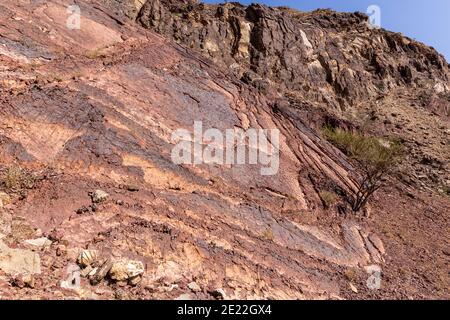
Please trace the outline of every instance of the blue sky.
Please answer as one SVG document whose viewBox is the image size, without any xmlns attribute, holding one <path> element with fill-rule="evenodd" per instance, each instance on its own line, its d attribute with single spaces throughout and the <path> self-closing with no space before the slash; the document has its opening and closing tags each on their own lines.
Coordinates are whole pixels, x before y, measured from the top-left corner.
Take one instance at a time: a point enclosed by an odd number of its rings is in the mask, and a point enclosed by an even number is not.
<svg viewBox="0 0 450 320">
<path fill-rule="evenodd" d="M 319 8 L 330 8 L 337 11 L 347 11 L 351 12 L 358 11 L 365 12 L 370 5 L 378 5 L 381 10 L 381 26 L 386 29 L 393 31 L 400 32 L 411 38 L 415 39 L 433 47 L 445 56 L 450 63 L 450 0 L 258 0 L 235 0 L 244 4 L 257 3 L 261 3 L 272 6 L 287 6 L 301 10 L 307 11 Z M 218 3 L 227 1 L 203 0 L 207 3 Z"/>
</svg>

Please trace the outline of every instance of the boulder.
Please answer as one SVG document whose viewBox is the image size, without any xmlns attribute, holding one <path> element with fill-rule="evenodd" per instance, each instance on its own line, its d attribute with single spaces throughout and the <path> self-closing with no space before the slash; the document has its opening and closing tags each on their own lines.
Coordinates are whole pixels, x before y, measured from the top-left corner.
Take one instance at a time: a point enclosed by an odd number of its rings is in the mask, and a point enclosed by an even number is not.
<svg viewBox="0 0 450 320">
<path fill-rule="evenodd" d="M 51 247 L 52 241 L 45 237 L 42 237 L 40 238 L 25 240 L 25 244 L 35 248 L 39 248 L 39 249 Z"/>
<path fill-rule="evenodd" d="M 127 281 L 143 274 L 144 272 L 144 265 L 141 261 L 125 260 L 120 260 L 113 263 L 111 268 L 108 273 L 111 279 L 117 281 Z"/>
<path fill-rule="evenodd" d="M 100 267 L 96 268 L 92 271 L 89 273 L 91 285 L 95 285 L 101 282 L 106 276 L 111 269 L 113 265 L 113 264 L 110 259 L 107 259 Z"/>
<path fill-rule="evenodd" d="M 98 251 L 96 250 L 83 250 L 79 255 L 77 261 L 77 262 L 80 266 L 84 268 L 91 265 L 98 257 Z"/>
<path fill-rule="evenodd" d="M 194 292 L 199 292 L 201 291 L 201 287 L 195 282 L 192 282 L 188 284 L 188 288 Z"/>
<path fill-rule="evenodd" d="M 41 274 L 41 267 L 40 256 L 36 253 L 32 251 L 23 249 L 16 249 L 10 248 L 0 240 L 0 270 L 8 274 Z"/>
<path fill-rule="evenodd" d="M 35 280 L 33 275 L 31 274 L 18 274 L 13 276 L 10 282 L 12 286 L 22 288 L 26 287 L 33 288 L 35 287 Z"/>
<path fill-rule="evenodd" d="M 89 194 L 91 198 L 93 203 L 99 203 L 103 202 L 107 200 L 109 196 L 109 194 L 102 190 L 99 190 L 99 189 Z"/>
</svg>

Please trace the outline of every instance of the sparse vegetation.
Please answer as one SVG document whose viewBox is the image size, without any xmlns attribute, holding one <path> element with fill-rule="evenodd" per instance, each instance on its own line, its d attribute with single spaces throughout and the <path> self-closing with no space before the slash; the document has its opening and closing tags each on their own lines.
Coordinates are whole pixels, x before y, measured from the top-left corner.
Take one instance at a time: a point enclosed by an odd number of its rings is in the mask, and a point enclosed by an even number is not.
<svg viewBox="0 0 450 320">
<path fill-rule="evenodd" d="M 446 185 L 443 185 L 441 189 L 443 194 L 447 196 L 450 196 L 450 186 Z"/>
<path fill-rule="evenodd" d="M 36 181 L 36 177 L 30 173 L 26 170 L 16 165 L 13 165 L 8 167 L 1 173 L 0 178 L 0 185 L 7 190 L 15 191 L 25 189 L 32 189 Z"/>
<path fill-rule="evenodd" d="M 303 16 L 305 16 L 305 12 L 300 11 L 286 6 L 280 6 L 276 8 L 278 9 L 285 12 L 289 14 L 294 18 L 299 18 Z"/>
<path fill-rule="evenodd" d="M 358 277 L 357 272 L 355 268 L 347 268 L 346 270 L 345 268 L 344 274 L 347 280 L 351 282 L 353 282 L 357 281 Z"/>
<path fill-rule="evenodd" d="M 365 206 L 372 195 L 380 188 L 385 177 L 388 174 L 396 167 L 396 164 L 400 157 L 401 151 L 401 146 L 398 142 L 379 139 L 379 138 L 330 127 L 325 127 L 323 131 L 326 138 L 353 160 L 357 162 L 363 176 L 359 179 L 357 189 L 351 200 L 352 209 L 356 212 L 360 210 Z"/>
<path fill-rule="evenodd" d="M 86 57 L 90 59 L 106 58 L 106 54 L 104 53 L 104 49 L 105 51 L 106 47 L 100 47 L 95 49 L 87 51 L 85 54 Z"/>
<path fill-rule="evenodd" d="M 262 235 L 265 239 L 272 241 L 274 240 L 274 236 L 273 231 L 269 228 L 265 230 Z"/>
<path fill-rule="evenodd" d="M 58 83 L 63 82 L 64 79 L 63 79 L 62 75 L 57 74 L 53 74 L 43 75 L 39 74 L 41 75 L 36 76 L 36 81 L 39 83 L 43 84 L 54 83 Z"/>
<path fill-rule="evenodd" d="M 325 208 L 329 208 L 334 204 L 335 204 L 338 198 L 336 194 L 333 192 L 328 191 L 324 190 L 320 190 L 322 191 L 319 191 L 319 196 L 321 199 Z"/>
</svg>

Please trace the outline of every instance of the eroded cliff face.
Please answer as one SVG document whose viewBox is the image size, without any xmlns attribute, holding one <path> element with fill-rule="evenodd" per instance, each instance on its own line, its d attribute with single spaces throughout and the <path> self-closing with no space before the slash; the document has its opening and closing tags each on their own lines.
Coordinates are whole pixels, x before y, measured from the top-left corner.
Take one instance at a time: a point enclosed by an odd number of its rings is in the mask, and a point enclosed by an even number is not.
<svg viewBox="0 0 450 320">
<path fill-rule="evenodd" d="M 308 98 L 313 98 L 320 102 L 328 103 L 330 107 L 345 107 L 345 102 L 353 102 L 382 95 L 399 86 L 409 86 L 445 92 L 449 90 L 449 70 L 445 59 L 431 48 L 397 34 L 381 30 L 372 30 L 367 23 L 367 16 L 359 13 L 339 13 L 323 10 L 310 13 L 298 12 L 284 8 L 270 8 L 256 4 L 246 7 L 236 3 L 230 3 L 219 5 L 207 5 L 194 1 L 164 0 L 148 0 L 140 11 L 138 19 L 142 24 L 170 37 L 187 46 L 199 50 L 216 62 L 228 67 L 239 76 L 251 81 L 259 77 L 282 85 L 285 89 L 303 92 Z"/>
<path fill-rule="evenodd" d="M 403 139 L 413 152 L 407 164 L 414 167 L 415 175 L 409 175 L 406 167 L 404 177 L 405 181 L 438 189 L 449 184 L 450 178 L 449 173 L 448 124 L 450 113 L 450 75 L 449 66 L 445 59 L 433 49 L 400 34 L 369 27 L 366 15 L 359 13 L 340 13 L 324 10 L 307 13 L 284 8 L 271 8 L 256 4 L 247 7 L 236 3 L 209 5 L 193 0 L 148 0 L 141 9 L 137 18 L 138 22 L 190 48 L 197 50 L 245 82 L 263 91 L 275 87 L 280 97 L 287 98 L 292 108 L 317 129 L 325 123 L 361 129 L 377 135 L 391 136 Z M 431 169 L 422 165 L 429 162 L 433 163 Z"/>
<path fill-rule="evenodd" d="M 283 84 L 274 68 L 280 56 L 258 60 L 270 66 L 265 72 L 270 69 L 271 81 L 246 78 L 246 83 L 237 78 L 251 70 L 251 47 L 246 58 L 243 42 L 234 46 L 239 53 L 225 54 L 214 63 L 200 54 L 144 28 L 128 18 L 136 13 L 142 4 L 119 1 L 78 1 L 81 14 L 80 29 L 72 30 L 67 27 L 69 1 L 5 1 L 0 4 L 0 102 L 0 298 L 88 298 L 97 299 L 176 298 L 211 299 L 215 298 L 274 299 L 448 297 L 448 287 L 445 283 L 449 202 L 446 198 L 395 182 L 376 196 L 365 216 L 352 214 L 341 193 L 333 204 L 325 205 L 320 195 L 323 190 L 346 192 L 353 190 L 358 174 L 346 157 L 322 138 L 317 129 L 326 117 L 339 121 L 344 121 L 313 104 L 314 100 L 303 100 L 288 94 L 298 91 Z M 173 132 L 181 128 L 193 133 L 193 122 L 202 120 L 205 128 L 280 129 L 280 165 L 278 175 L 262 176 L 258 165 L 177 165 L 172 161 Z M 179 1 L 171 3 L 147 2 L 140 11 L 140 20 L 148 13 L 176 21 L 168 30 L 184 21 L 184 11 L 177 12 L 177 6 L 196 13 L 201 7 L 189 8 Z M 379 290 L 370 290 L 365 284 L 374 267 L 382 269 L 384 283 Z M 323 26 L 342 25 L 348 18 L 327 17 L 324 11 Z M 67 284 L 77 272 L 81 273 L 81 286 L 74 288 Z M 223 65 L 236 62 L 241 59 L 235 73 L 224 72 Z M 348 99 L 330 88 L 334 86 L 325 79 L 322 83 L 329 85 L 332 99 Z M 443 64 L 441 72 L 435 65 L 436 79 L 444 79 L 446 70 Z M 314 40 L 305 30 L 307 39 L 299 39 L 299 45 Z M 234 5 L 234 11 L 242 13 L 250 9 Z"/>
</svg>

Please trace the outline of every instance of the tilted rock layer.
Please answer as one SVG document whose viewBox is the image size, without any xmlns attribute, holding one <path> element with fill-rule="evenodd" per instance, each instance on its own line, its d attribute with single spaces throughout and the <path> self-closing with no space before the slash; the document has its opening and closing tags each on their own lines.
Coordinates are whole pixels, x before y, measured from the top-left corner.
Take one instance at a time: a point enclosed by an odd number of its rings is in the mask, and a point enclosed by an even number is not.
<svg viewBox="0 0 450 320">
<path fill-rule="evenodd" d="M 300 12 L 286 8 L 270 8 L 256 3 L 246 7 L 236 3 L 207 5 L 195 0 L 148 0 L 140 10 L 137 20 L 141 24 L 173 39 L 177 42 L 197 50 L 244 81 L 262 90 L 275 86 L 282 95 L 289 98 L 292 107 L 303 113 L 307 110 L 311 125 L 322 125 L 327 121 L 332 123 L 349 122 L 357 127 L 368 128 L 375 133 L 399 137 L 407 142 L 413 151 L 410 160 L 419 174 L 405 178 L 408 182 L 420 176 L 430 184 L 438 187 L 450 183 L 450 150 L 448 146 L 448 122 L 450 118 L 450 68 L 444 57 L 431 48 L 396 33 L 370 27 L 364 14 L 358 13 L 340 13 L 324 10 L 310 12 Z M 432 162 L 432 171 L 422 166 L 423 162 Z"/>
<path fill-rule="evenodd" d="M 325 190 L 348 192 L 354 189 L 358 173 L 346 157 L 322 138 L 319 129 L 327 118 L 345 126 L 360 126 L 342 113 L 359 100 L 409 88 L 436 89 L 433 100 L 445 106 L 448 65 L 431 49 L 413 42 L 411 52 L 398 42 L 398 56 L 423 62 L 425 70 L 397 71 L 406 63 L 384 48 L 392 48 L 380 30 L 378 62 L 388 69 L 377 78 L 374 72 L 361 70 L 364 60 L 358 52 L 348 52 L 338 46 L 351 44 L 336 35 L 352 35 L 352 25 L 364 25 L 362 15 L 341 15 L 326 11 L 313 14 L 289 13 L 285 10 L 229 5 L 218 7 L 180 1 L 165 2 L 77 1 L 81 11 L 80 29 L 67 28 L 69 1 L 5 1 L 0 4 L 0 156 L 1 190 L 8 198 L 0 209 L 0 237 L 2 252 L 28 256 L 18 259 L 21 268 L 2 267 L 9 262 L 0 254 L 0 298 L 173 299 L 189 296 L 199 299 L 227 298 L 260 299 L 381 298 L 448 298 L 446 264 L 448 253 L 448 197 L 395 180 L 375 196 L 365 216 L 352 214 L 341 193 L 334 204 L 325 207 L 319 193 Z M 262 176 L 258 165 L 176 165 L 171 158 L 173 132 L 178 129 L 193 131 L 193 122 L 202 120 L 204 128 L 280 129 L 280 165 L 278 175 Z M 126 281 L 117 281 L 113 265 L 118 261 L 131 261 L 138 267 Z M 374 267 L 382 269 L 381 287 L 374 291 L 365 285 Z M 33 287 L 17 286 L 16 273 L 33 273 Z M 26 249 L 27 240 L 47 237 L 51 247 Z M 445 126 L 445 115 L 431 114 L 424 108 L 417 115 Z M 442 162 L 441 147 L 421 145 L 418 151 L 431 153 Z M 343 53 L 354 56 L 344 67 Z M 286 31 L 301 26 L 296 36 Z M 336 46 L 329 41 L 335 33 Z M 312 68 L 298 67 L 294 61 Z M 93 196 L 102 194 L 102 202 Z"/>
</svg>

